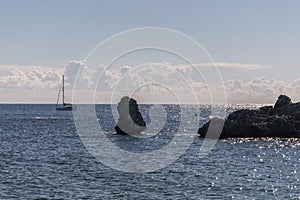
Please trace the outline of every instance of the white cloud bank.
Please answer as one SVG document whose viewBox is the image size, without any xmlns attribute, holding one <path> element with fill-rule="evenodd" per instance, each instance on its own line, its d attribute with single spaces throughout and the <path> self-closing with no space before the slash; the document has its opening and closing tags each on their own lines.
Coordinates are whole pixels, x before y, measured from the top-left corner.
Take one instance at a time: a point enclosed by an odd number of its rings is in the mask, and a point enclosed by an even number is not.
<svg viewBox="0 0 300 200">
<path fill-rule="evenodd" d="M 226 69 L 243 70 L 248 71 L 253 70 L 270 69 L 271 67 L 272 66 L 268 66 L 257 64 L 250 64 L 234 63 L 230 63 L 220 62 L 218 63 L 209 63 L 193 64 L 193 66 L 198 67 L 217 67 L 221 69 Z M 191 65 L 178 65 L 176 66 L 183 67 L 188 67 Z"/>
<path fill-rule="evenodd" d="M 1 76 L 0 77 L 0 85 L 2 89 L 10 88 L 21 89 L 50 89 L 55 88 L 58 86 L 58 82 L 61 78 L 60 72 L 56 70 L 52 69 L 48 69 L 44 70 L 35 69 L 31 71 L 26 70 L 22 70 L 17 68 L 7 72 Z"/>
<path fill-rule="evenodd" d="M 228 102 L 237 103 L 273 103 L 277 99 L 278 95 L 282 94 L 286 94 L 290 96 L 294 101 L 300 101 L 300 78 L 291 82 L 287 83 L 286 82 L 272 79 L 267 79 L 263 77 L 259 78 L 255 78 L 249 81 L 242 81 L 237 79 L 235 80 L 228 80 L 224 82 L 225 88 L 226 88 L 227 98 Z"/>
<path fill-rule="evenodd" d="M 118 97 L 120 96 L 133 94 L 141 102 L 148 103 L 152 102 L 157 103 L 169 103 L 176 102 L 176 97 L 179 93 L 183 96 L 187 94 L 187 90 L 193 89 L 200 103 L 210 103 L 210 93 L 214 96 L 222 95 L 223 89 L 222 84 L 214 85 L 209 85 L 210 90 L 209 92 L 206 84 L 190 65 L 173 65 L 169 63 L 154 63 L 136 68 L 128 66 L 106 70 L 102 67 L 93 70 L 89 69 L 83 61 L 70 61 L 65 69 L 52 67 L 33 66 L 29 67 L 21 66 L 0 66 L 0 91 L 1 93 L 0 102 L 46 103 L 55 103 L 59 86 L 61 82 L 61 76 L 65 73 L 68 91 L 67 92 L 68 101 L 71 101 L 71 90 L 78 71 L 80 79 L 76 82 L 82 95 L 81 102 L 93 102 L 93 100 L 85 99 L 85 91 L 95 87 L 98 82 L 96 100 L 100 102 L 110 102 L 112 93 Z M 273 103 L 279 94 L 286 94 L 292 97 L 294 101 L 300 101 L 300 78 L 290 82 L 286 82 L 260 77 L 262 78 L 254 78 L 250 81 L 234 80 L 225 80 L 224 84 L 227 96 L 227 103 Z M 239 70 L 255 70 L 266 69 L 270 67 L 254 64 L 228 63 L 215 63 L 219 68 Z M 193 65 L 198 68 L 205 67 L 214 67 L 214 65 L 207 63 Z M 183 103 L 189 103 L 188 94 L 186 98 Z"/>
</svg>

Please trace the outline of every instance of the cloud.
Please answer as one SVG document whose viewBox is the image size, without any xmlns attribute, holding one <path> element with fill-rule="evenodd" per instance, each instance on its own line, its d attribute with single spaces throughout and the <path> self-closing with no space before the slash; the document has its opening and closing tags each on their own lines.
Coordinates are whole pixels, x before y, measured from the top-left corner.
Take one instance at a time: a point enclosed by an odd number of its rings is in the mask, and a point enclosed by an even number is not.
<svg viewBox="0 0 300 200">
<path fill-rule="evenodd" d="M 286 86 L 286 90 L 290 92 L 288 93 L 291 93 L 291 96 L 296 98 L 299 97 L 300 97 L 300 78 L 297 79 L 293 81 L 289 84 Z"/>
<path fill-rule="evenodd" d="M 300 94 L 298 89 L 299 87 L 300 79 L 294 81 L 290 83 L 287 83 L 283 81 L 271 79 L 267 79 L 263 77 L 255 78 L 249 81 L 233 80 L 228 80 L 224 82 L 225 87 L 227 95 L 227 100 L 232 103 L 273 103 L 280 94 L 285 94 L 290 96 L 296 101 L 300 100 Z"/>
<path fill-rule="evenodd" d="M 53 69 L 54 68 L 28 67 L 20 67 L 16 68 L 14 65 L 10 70 L 7 66 L 2 72 L 0 76 L 0 86 L 2 90 L 6 88 L 17 89 L 51 89 L 56 88 L 58 87 L 58 83 L 61 78 L 61 70 Z"/>
<path fill-rule="evenodd" d="M 117 82 L 117 81 L 126 76 L 127 83 L 137 84 L 141 84 L 148 81 L 167 81 L 170 83 L 174 80 L 174 84 L 178 84 L 176 78 L 180 73 L 189 83 L 198 82 L 204 82 L 203 77 L 199 73 L 198 68 L 212 68 L 216 66 L 228 70 L 228 69 L 243 70 L 255 70 L 268 69 L 271 67 L 257 64 L 226 63 L 207 63 L 195 64 L 175 65 L 168 62 L 162 62 L 160 63 L 149 63 L 138 68 L 133 68 L 129 66 L 123 66 L 117 69 L 111 68 L 108 70 L 104 70 L 104 68 L 101 68 L 103 73 L 103 83 L 110 87 L 115 87 Z M 95 82 L 94 72 L 89 72 L 92 76 L 89 78 L 91 82 Z"/>
<path fill-rule="evenodd" d="M 89 69 L 84 61 L 80 61 L 75 60 L 71 61 L 70 61 L 65 68 L 64 72 L 66 79 L 67 86 L 72 87 L 76 80 L 76 78 L 79 78 L 77 83 L 80 88 L 84 89 L 84 88 L 92 86 L 94 83 L 94 79 L 96 75 L 95 73 L 96 72 Z"/>
<path fill-rule="evenodd" d="M 0 70 L 0 84 L 2 97 L 0 101 L 5 102 L 55 102 L 62 74 L 65 74 L 67 95 L 70 101 L 71 94 L 75 81 L 78 86 L 77 89 L 81 90 L 82 101 L 89 101 L 89 99 L 84 99 L 88 90 L 93 90 L 98 85 L 96 92 L 96 99 L 100 102 L 110 102 L 112 94 L 116 100 L 125 95 L 135 95 L 141 102 L 154 103 L 176 103 L 178 96 L 182 95 L 185 103 L 190 103 L 191 97 L 188 93 L 192 88 L 200 103 L 210 103 L 210 95 L 215 97 L 222 96 L 224 89 L 222 83 L 206 85 L 192 65 L 174 65 L 168 62 L 156 63 L 150 63 L 139 68 L 128 66 L 116 66 L 106 69 L 102 66 L 96 69 L 90 69 L 84 61 L 78 61 L 74 60 L 69 62 L 64 68 L 35 66 L 3 66 Z M 227 96 L 227 103 L 273 103 L 279 94 L 286 94 L 292 97 L 294 101 L 300 100 L 300 78 L 289 82 L 259 77 L 246 81 L 237 79 L 224 81 L 224 85 Z M 252 70 L 265 69 L 265 66 L 257 65 L 234 63 L 217 63 L 218 66 L 227 69 Z M 211 67 L 214 65 L 202 64 L 196 64 L 196 67 Z M 222 98 L 220 98 L 220 103 L 222 103 Z"/>
<path fill-rule="evenodd" d="M 251 64 L 235 63 L 217 62 L 215 63 L 204 63 L 189 65 L 177 65 L 177 67 L 186 68 L 194 66 L 195 67 L 201 67 L 199 68 L 205 67 L 203 68 L 212 67 L 217 67 L 221 69 L 227 69 L 244 70 L 254 70 L 269 69 L 272 67 L 270 66 L 263 65 L 257 64 Z"/>
</svg>

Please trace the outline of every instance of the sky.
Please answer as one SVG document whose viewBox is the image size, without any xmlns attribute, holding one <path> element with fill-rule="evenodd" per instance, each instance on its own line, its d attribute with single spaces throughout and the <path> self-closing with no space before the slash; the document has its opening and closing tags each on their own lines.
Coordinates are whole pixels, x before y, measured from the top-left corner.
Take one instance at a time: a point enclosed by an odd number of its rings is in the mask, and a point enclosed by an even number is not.
<svg viewBox="0 0 300 200">
<path fill-rule="evenodd" d="M 200 104 L 210 102 L 210 96 L 223 95 L 224 85 L 227 103 L 274 103 L 279 95 L 283 93 L 292 97 L 293 101 L 300 101 L 300 75 L 299 71 L 300 33 L 300 2 L 296 0 L 282 1 L 260 0 L 248 1 L 219 1 L 215 0 L 199 1 L 173 1 L 169 0 L 161 1 L 90 1 L 63 0 L 44 1 L 32 0 L 25 1 L 9 0 L 1 0 L 0 5 L 0 103 L 55 103 L 62 73 L 67 76 L 68 100 L 72 101 L 72 93 L 75 77 L 79 69 L 86 69 L 79 81 L 82 86 L 78 90 L 83 94 L 97 85 L 96 100 L 100 102 L 109 102 L 112 98 L 112 90 L 116 94 L 115 99 L 127 94 L 135 95 L 139 101 L 147 103 L 171 103 L 176 100 L 176 96 L 185 96 L 187 87 L 192 87 Z M 114 35 L 127 30 L 145 27 L 158 27 L 174 30 L 188 36 L 200 44 L 207 52 L 221 72 L 222 84 L 217 77 L 207 84 L 201 77 L 195 78 L 191 65 L 182 62 L 177 58 L 161 53 L 146 51 L 132 55 L 114 64 L 114 68 L 104 70 L 106 66 L 99 57 L 99 69 L 89 70 L 89 63 L 85 60 L 90 52 L 101 42 Z M 209 62 L 203 63 L 189 63 L 195 65 L 207 77 L 216 77 L 216 71 Z M 155 84 L 142 85 L 148 80 L 163 80 L 174 85 L 174 91 Z M 107 52 L 112 48 L 124 47 L 126 42 L 120 41 L 116 46 L 108 47 Z M 148 63 L 141 68 L 136 67 L 135 59 L 141 61 L 137 64 Z M 159 36 L 148 35 L 149 40 L 157 40 Z M 138 84 L 142 86 L 135 91 L 128 90 Z M 91 101 L 82 97 L 76 100 L 80 102 Z M 179 80 L 178 72 L 183 76 L 185 80 Z M 97 82 L 101 73 L 103 75 L 101 82 Z M 122 83 L 123 88 L 118 87 L 117 83 Z M 182 103 L 190 103 L 185 98 Z M 217 102 L 223 102 L 222 97 Z"/>
</svg>

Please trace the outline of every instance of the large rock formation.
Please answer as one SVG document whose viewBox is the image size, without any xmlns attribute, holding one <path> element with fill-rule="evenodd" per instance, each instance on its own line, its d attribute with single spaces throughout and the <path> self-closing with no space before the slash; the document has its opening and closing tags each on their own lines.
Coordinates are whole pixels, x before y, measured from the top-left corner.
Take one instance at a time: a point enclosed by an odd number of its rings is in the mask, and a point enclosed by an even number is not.
<svg viewBox="0 0 300 200">
<path fill-rule="evenodd" d="M 256 110 L 251 110 L 243 109 L 232 113 L 225 119 L 216 118 L 211 120 L 198 130 L 200 137 L 208 137 L 213 139 L 217 139 L 220 132 L 221 133 L 219 138 L 242 137 L 240 138 L 250 137 L 269 137 L 300 138 L 300 103 L 292 103 L 290 98 L 284 95 L 280 95 L 274 107 L 272 106 L 261 107 L 260 109 Z M 214 133 L 214 130 L 219 130 L 219 133 Z"/>
<path fill-rule="evenodd" d="M 139 134 L 146 129 L 146 124 L 140 112 L 139 111 L 138 105 L 135 99 L 126 96 L 121 99 L 121 100 L 118 104 L 118 105 L 117 109 L 119 113 L 119 117 L 117 126 L 115 128 L 117 134 L 130 135 L 135 135 Z"/>
</svg>

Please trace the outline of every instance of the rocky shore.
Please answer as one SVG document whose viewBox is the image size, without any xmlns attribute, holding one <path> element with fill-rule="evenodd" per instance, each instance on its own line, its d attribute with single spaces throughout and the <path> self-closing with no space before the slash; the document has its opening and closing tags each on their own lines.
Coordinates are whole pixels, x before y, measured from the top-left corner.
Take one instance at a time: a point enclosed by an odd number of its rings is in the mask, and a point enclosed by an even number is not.
<svg viewBox="0 0 300 200">
<path fill-rule="evenodd" d="M 277 101 L 274 106 L 270 106 L 262 107 L 256 110 L 252 110 L 244 109 L 236 111 L 230 114 L 226 119 L 214 118 L 209 121 L 202 127 L 197 131 L 202 138 L 206 137 L 214 139 L 221 138 L 237 138 L 260 137 L 271 137 L 294 138 L 300 138 L 300 103 L 293 103 L 289 97 L 284 95 L 280 95 Z M 209 129 L 210 134 L 207 134 Z"/>
</svg>

